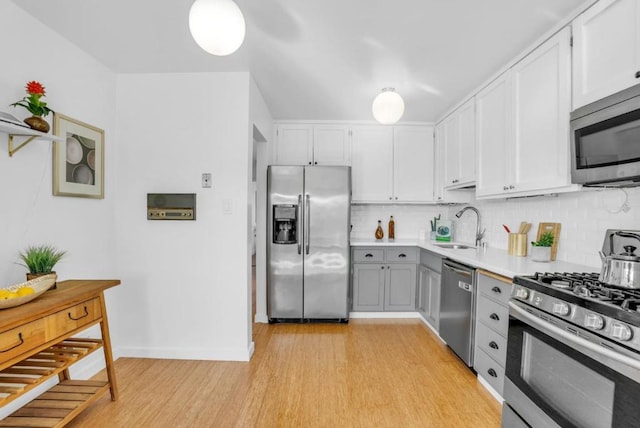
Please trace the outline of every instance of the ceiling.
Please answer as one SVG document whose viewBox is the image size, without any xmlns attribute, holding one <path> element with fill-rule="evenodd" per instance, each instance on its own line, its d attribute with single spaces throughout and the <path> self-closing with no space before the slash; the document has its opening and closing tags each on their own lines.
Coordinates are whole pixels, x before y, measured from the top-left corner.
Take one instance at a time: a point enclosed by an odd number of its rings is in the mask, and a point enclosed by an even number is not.
<svg viewBox="0 0 640 428">
<path fill-rule="evenodd" d="M 118 73 L 249 71 L 255 79 L 274 118 L 278 120 L 372 120 L 371 105 L 373 98 L 383 87 L 393 87 L 404 97 L 406 108 L 402 121 L 434 121 L 577 8 L 590 0 L 236 0 L 247 21 L 247 39 L 238 51 L 228 57 L 215 57 L 202 51 L 192 39 L 188 29 L 188 11 L 194 0 L 12 0 L 20 7 Z"/>
</svg>

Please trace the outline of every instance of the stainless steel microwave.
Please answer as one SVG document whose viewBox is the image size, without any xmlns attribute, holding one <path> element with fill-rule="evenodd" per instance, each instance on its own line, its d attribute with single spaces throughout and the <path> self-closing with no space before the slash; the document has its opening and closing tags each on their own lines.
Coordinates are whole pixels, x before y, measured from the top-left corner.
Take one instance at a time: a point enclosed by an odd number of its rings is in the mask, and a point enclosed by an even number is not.
<svg viewBox="0 0 640 428">
<path fill-rule="evenodd" d="M 640 84 L 627 89 L 572 111 L 570 118 L 571 142 L 572 182 L 586 186 L 619 187 L 640 186 Z"/>
</svg>

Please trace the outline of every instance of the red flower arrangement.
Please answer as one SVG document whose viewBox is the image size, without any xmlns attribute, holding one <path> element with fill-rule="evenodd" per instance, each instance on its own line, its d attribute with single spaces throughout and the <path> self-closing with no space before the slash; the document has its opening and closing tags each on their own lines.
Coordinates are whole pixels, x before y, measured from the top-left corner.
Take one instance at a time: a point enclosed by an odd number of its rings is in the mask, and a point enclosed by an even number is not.
<svg viewBox="0 0 640 428">
<path fill-rule="evenodd" d="M 48 104 L 40 99 L 46 95 L 45 88 L 42 84 L 36 81 L 31 81 L 26 84 L 26 91 L 28 95 L 18 102 L 11 104 L 12 107 L 21 106 L 27 109 L 33 116 L 47 116 L 52 110 L 46 106 Z"/>
</svg>

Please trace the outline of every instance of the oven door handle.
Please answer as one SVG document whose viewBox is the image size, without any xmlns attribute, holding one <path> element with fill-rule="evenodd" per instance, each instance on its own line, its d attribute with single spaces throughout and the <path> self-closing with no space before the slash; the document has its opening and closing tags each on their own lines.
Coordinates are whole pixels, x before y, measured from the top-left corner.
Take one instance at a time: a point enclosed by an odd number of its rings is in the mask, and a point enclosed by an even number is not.
<svg viewBox="0 0 640 428">
<path fill-rule="evenodd" d="M 570 343 L 573 343 L 577 345 L 590 350 L 595 353 L 618 362 L 634 369 L 640 370 L 640 362 L 632 358 L 596 344 L 549 323 L 529 313 L 509 300 L 509 308 L 519 316 L 522 320 L 534 325 L 544 332 L 548 332 L 556 335 Z"/>
</svg>

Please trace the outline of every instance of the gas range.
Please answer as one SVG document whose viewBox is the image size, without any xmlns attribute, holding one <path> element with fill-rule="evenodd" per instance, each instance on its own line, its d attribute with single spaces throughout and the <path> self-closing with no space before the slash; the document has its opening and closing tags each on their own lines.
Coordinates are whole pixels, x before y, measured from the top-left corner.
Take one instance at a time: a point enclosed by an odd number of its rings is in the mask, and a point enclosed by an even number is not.
<svg viewBox="0 0 640 428">
<path fill-rule="evenodd" d="M 600 336 L 640 353 L 640 291 L 614 288 L 598 281 L 599 273 L 538 273 L 530 276 L 516 276 L 513 280 L 512 299 L 523 302 L 538 310 L 538 316 L 553 323 L 554 317 L 571 323 L 578 327 L 573 333 L 580 335 L 583 328 Z"/>
</svg>

